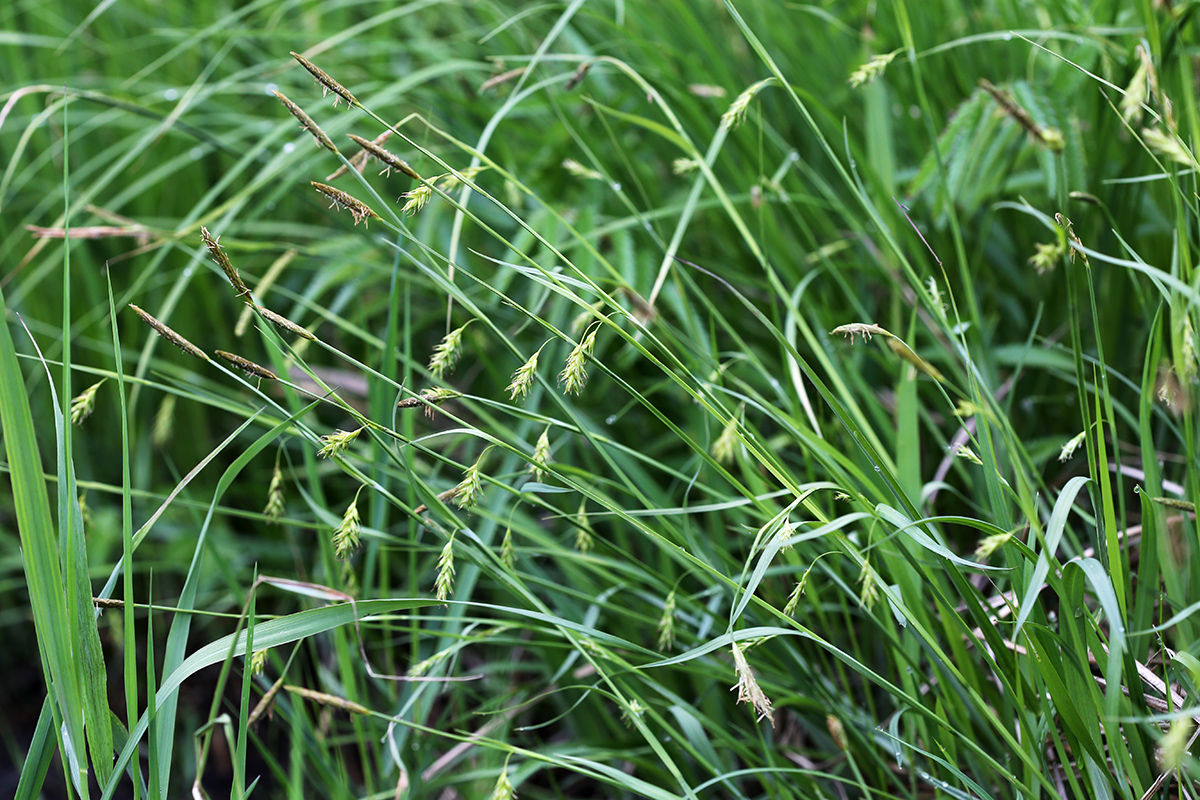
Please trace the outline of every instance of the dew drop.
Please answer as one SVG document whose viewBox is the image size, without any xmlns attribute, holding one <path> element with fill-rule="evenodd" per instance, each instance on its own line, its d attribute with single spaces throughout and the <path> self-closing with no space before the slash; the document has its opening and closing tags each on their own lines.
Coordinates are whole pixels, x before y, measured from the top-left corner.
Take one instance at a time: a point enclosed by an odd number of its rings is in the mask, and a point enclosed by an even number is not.
<svg viewBox="0 0 1200 800">
<path fill-rule="evenodd" d="M 620 192 L 622 188 L 621 184 L 618 182 L 612 182 L 612 188 L 614 192 Z"/>
<path fill-rule="evenodd" d="M 609 425 L 614 424 L 617 420 L 617 415 L 611 415 L 606 418 L 605 423 Z"/>
<path fill-rule="evenodd" d="M 268 82 L 264 87 L 264 92 L 266 95 L 273 96 L 273 93 L 278 90 L 278 85 L 272 82 Z"/>
<path fill-rule="evenodd" d="M 189 156 L 193 161 L 197 161 L 201 159 L 205 154 L 205 149 L 200 147 L 195 147 L 189 150 Z"/>
<path fill-rule="evenodd" d="M 295 142 L 288 142 L 283 145 L 282 149 L 284 153 L 290 153 L 294 151 L 295 147 Z"/>
<path fill-rule="evenodd" d="M 164 99 L 168 101 L 173 101 L 179 98 L 179 91 L 173 88 L 168 88 L 163 93 Z"/>
<path fill-rule="evenodd" d="M 1005 41 L 1011 41 L 1012 37 L 1012 33 L 1011 32 L 1007 32 L 1002 35 L 1002 39 Z"/>
</svg>

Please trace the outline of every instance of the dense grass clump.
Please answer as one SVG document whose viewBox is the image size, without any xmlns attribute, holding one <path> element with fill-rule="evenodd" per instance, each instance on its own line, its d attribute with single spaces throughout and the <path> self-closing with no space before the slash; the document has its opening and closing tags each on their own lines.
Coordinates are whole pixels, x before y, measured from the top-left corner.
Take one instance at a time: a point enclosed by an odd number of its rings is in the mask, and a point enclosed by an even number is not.
<svg viewBox="0 0 1200 800">
<path fill-rule="evenodd" d="M 498 2 L 161 4 L 135 0 L 93 7 L 14 5 L 0 11 L 0 291 L 0 414 L 11 493 L 0 494 L 3 745 L 0 786 L 17 797 L 363 797 L 878 798 L 1193 797 L 1200 655 L 1197 412 L 1197 45 L 1193 3 L 1060 3 Z"/>
</svg>

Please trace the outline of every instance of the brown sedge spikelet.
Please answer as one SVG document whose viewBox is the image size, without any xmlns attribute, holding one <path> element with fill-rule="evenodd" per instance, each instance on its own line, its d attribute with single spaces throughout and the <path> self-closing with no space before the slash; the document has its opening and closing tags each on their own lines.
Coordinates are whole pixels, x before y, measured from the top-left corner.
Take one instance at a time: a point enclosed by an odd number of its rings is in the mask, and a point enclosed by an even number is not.
<svg viewBox="0 0 1200 800">
<path fill-rule="evenodd" d="M 520 77 L 527 72 L 528 67 L 520 67 L 511 69 L 490 78 L 481 84 L 478 90 L 480 94 L 507 82 Z"/>
<path fill-rule="evenodd" d="M 308 131 L 314 138 L 318 144 L 335 154 L 339 152 L 336 146 L 323 129 L 296 104 L 279 91 L 272 92 L 295 118 L 300 122 L 303 129 Z"/>
<path fill-rule="evenodd" d="M 232 264 L 224 250 L 219 244 L 219 237 L 215 237 L 203 226 L 200 233 L 203 242 L 218 265 L 224 273 L 239 297 L 245 297 L 249 295 L 250 291 Z"/>
<path fill-rule="evenodd" d="M 421 179 L 418 173 L 406 162 L 372 141 L 353 134 L 348 134 L 349 138 L 364 151 L 385 165 L 384 173 L 394 169 L 415 180 Z"/>
<path fill-rule="evenodd" d="M 1052 127 L 1042 127 L 1033 118 L 1026 109 L 1019 105 L 1013 97 L 985 79 L 980 79 L 980 86 L 995 100 L 997 104 L 1036 140 L 1055 153 L 1060 153 L 1065 147 L 1065 140 L 1061 131 Z"/>
<path fill-rule="evenodd" d="M 400 409 L 423 407 L 427 416 L 432 417 L 434 408 L 448 399 L 461 396 L 462 393 L 439 387 L 423 390 L 419 395 L 398 401 L 396 407 Z"/>
<path fill-rule="evenodd" d="M 349 158 L 350 166 L 361 175 L 370 154 L 366 150 L 360 150 Z M 387 129 L 373 140 L 373 145 L 382 146 L 389 139 L 393 132 L 391 129 Z M 326 181 L 331 181 L 347 173 L 349 168 L 344 164 L 326 178 Z"/>
<path fill-rule="evenodd" d="M 336 107 L 338 98 L 343 99 L 351 106 L 362 106 L 359 102 L 347 89 L 329 75 L 303 56 L 294 51 L 290 53 L 323 87 L 323 97 L 330 91 L 335 95 L 334 106 Z"/>
<path fill-rule="evenodd" d="M 134 310 L 143 320 L 161 336 L 185 352 L 210 363 L 212 359 L 202 350 L 142 309 L 134 304 L 129 304 L 130 308 Z"/>
<path fill-rule="evenodd" d="M 361 221 L 365 223 L 370 218 L 380 218 L 377 214 L 364 203 L 343 191 L 319 182 L 311 181 L 311 185 L 320 193 L 332 201 L 330 208 L 337 206 L 350 211 L 354 219 L 355 226 Z"/>
<path fill-rule="evenodd" d="M 273 380 L 278 380 L 278 377 L 271 371 L 239 355 L 221 350 L 216 350 L 215 353 L 221 358 L 251 376 Z"/>
<path fill-rule="evenodd" d="M 586 76 L 592 65 L 593 61 L 583 61 L 579 66 L 564 87 L 564 91 L 572 91 L 579 85 Z"/>
<path fill-rule="evenodd" d="M 296 335 L 311 341 L 316 341 L 317 337 L 312 333 L 306 329 L 283 316 L 260 305 L 254 307 L 269 321 L 278 327 Z"/>
<path fill-rule="evenodd" d="M 299 696 L 319 704 L 340 709 L 355 714 L 366 716 L 373 716 L 373 712 L 360 704 L 330 694 L 319 692 L 302 687 L 290 685 L 286 685 L 282 688 L 289 693 Z"/>
</svg>

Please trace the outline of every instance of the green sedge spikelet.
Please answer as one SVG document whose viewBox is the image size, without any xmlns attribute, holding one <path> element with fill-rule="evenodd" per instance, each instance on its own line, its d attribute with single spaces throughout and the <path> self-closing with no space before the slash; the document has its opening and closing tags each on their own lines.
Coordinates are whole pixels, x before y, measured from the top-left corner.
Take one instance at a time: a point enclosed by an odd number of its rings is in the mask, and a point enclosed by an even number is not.
<svg viewBox="0 0 1200 800">
<path fill-rule="evenodd" d="M 72 400 L 70 406 L 70 419 L 72 424 L 80 425 L 94 410 L 96 393 L 107 379 L 102 380 L 90 386 Z"/>
<path fill-rule="evenodd" d="M 363 431 L 365 427 L 361 427 L 352 431 L 339 430 L 334 433 L 320 437 L 323 446 L 318 452 L 319 456 L 325 458 L 342 453 Z"/>
</svg>

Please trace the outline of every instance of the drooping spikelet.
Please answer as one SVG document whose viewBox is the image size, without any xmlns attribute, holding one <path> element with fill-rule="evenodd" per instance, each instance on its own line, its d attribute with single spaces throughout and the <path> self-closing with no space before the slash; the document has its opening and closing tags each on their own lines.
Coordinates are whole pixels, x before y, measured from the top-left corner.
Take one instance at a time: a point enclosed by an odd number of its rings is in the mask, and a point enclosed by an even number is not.
<svg viewBox="0 0 1200 800">
<path fill-rule="evenodd" d="M 776 82 L 776 78 L 770 77 L 757 82 L 746 89 L 738 96 L 722 116 L 720 121 L 723 128 L 731 130 L 737 127 L 744 121 L 750 103 L 757 93 L 767 86 Z"/>
<path fill-rule="evenodd" d="M 274 94 L 281 102 L 300 122 L 302 127 L 313 135 L 317 143 L 335 154 L 339 152 L 336 146 L 327 134 L 296 104 L 279 91 L 273 91 Z"/>
<path fill-rule="evenodd" d="M 108 378 L 104 378 L 86 389 L 72 400 L 70 406 L 70 419 L 73 424 L 80 424 L 93 412 L 95 405 L 95 397 L 98 390 Z"/>
<path fill-rule="evenodd" d="M 540 350 L 535 352 L 527 361 L 514 372 L 509 385 L 506 390 L 510 395 L 510 399 L 516 401 L 526 397 L 536 373 Z"/>
<path fill-rule="evenodd" d="M 559 382 L 563 385 L 565 394 L 579 394 L 587 383 L 586 363 L 594 349 L 596 337 L 599 327 L 598 322 L 586 333 L 581 341 L 572 350 L 569 354 L 564 368 L 559 377 Z"/>
<path fill-rule="evenodd" d="M 319 182 L 311 181 L 315 189 L 332 202 L 330 208 L 337 206 L 350 211 L 354 219 L 356 225 L 361 221 L 365 223 L 370 218 L 380 218 L 377 214 L 364 203 L 343 191 Z"/>
<path fill-rule="evenodd" d="M 210 357 L 202 350 L 142 309 L 134 304 L 129 304 L 130 308 L 134 310 L 141 318 L 161 336 L 187 353 L 207 362 L 211 361 Z"/>
<path fill-rule="evenodd" d="M 872 56 L 872 58 L 853 72 L 848 81 L 852 89 L 862 85 L 871 83 L 881 74 L 900 51 L 896 50 L 889 53 Z"/>
<path fill-rule="evenodd" d="M 345 87 L 303 56 L 295 52 L 289 53 L 323 86 L 323 97 L 328 92 L 333 92 L 335 96 L 334 104 L 336 108 L 338 98 L 343 99 L 351 106 L 362 106 L 359 102 Z"/>
<path fill-rule="evenodd" d="M 447 372 L 451 371 L 463 353 L 463 335 L 468 323 L 451 331 L 435 346 L 428 365 L 428 371 L 433 379 L 440 380 Z"/>
</svg>

